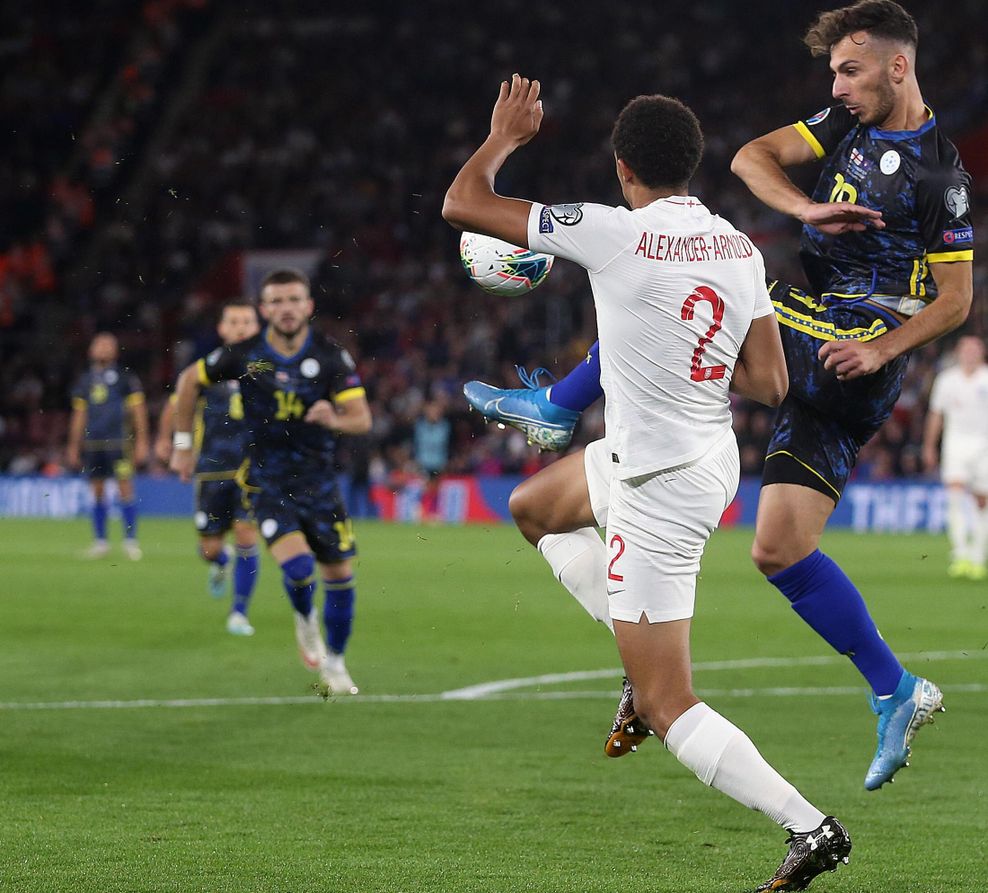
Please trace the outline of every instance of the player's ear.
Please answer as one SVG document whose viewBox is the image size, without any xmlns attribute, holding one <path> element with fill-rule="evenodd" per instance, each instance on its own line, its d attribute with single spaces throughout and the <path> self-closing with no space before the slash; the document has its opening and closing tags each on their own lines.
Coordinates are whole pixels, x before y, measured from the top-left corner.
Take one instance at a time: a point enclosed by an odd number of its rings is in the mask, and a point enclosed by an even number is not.
<svg viewBox="0 0 988 893">
<path fill-rule="evenodd" d="M 615 155 L 616 171 L 619 181 L 622 187 L 634 181 L 635 175 L 631 169 L 622 159 Z"/>
<path fill-rule="evenodd" d="M 910 70 L 911 66 L 909 58 L 903 53 L 896 53 L 891 57 L 890 64 L 890 75 L 892 79 L 896 84 L 900 84 L 904 81 Z"/>
</svg>

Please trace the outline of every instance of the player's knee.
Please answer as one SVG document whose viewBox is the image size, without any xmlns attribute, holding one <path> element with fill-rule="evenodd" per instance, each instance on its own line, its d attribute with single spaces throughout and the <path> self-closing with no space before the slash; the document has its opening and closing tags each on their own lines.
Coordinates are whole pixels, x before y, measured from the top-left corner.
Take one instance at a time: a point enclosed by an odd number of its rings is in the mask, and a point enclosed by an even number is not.
<svg viewBox="0 0 988 893">
<path fill-rule="evenodd" d="M 534 487 L 528 485 L 528 480 L 514 488 L 509 498 L 509 510 L 519 530 L 531 544 L 537 544 L 540 538 L 548 532 L 546 520 L 542 515 L 545 510 L 545 500 L 537 500 L 537 494 Z"/>
<path fill-rule="evenodd" d="M 200 554 L 203 559 L 208 562 L 213 562 L 218 558 L 222 548 L 222 543 L 219 541 L 210 541 L 202 540 L 200 543 Z"/>
<path fill-rule="evenodd" d="M 781 553 L 777 548 L 764 544 L 756 538 L 751 548 L 751 558 L 756 567 L 764 576 L 769 577 L 781 571 L 787 566 Z"/>
<path fill-rule="evenodd" d="M 656 685 L 643 691 L 636 687 L 634 695 L 635 712 L 639 717 L 660 739 L 664 739 L 673 722 L 696 702 L 696 698 L 692 691 L 688 689 L 681 691 L 670 688 L 664 685 Z"/>
<path fill-rule="evenodd" d="M 289 586 L 300 587 L 312 582 L 314 578 L 315 566 L 315 560 L 313 555 L 309 553 L 304 553 L 287 560 L 281 564 L 285 584 Z"/>
</svg>

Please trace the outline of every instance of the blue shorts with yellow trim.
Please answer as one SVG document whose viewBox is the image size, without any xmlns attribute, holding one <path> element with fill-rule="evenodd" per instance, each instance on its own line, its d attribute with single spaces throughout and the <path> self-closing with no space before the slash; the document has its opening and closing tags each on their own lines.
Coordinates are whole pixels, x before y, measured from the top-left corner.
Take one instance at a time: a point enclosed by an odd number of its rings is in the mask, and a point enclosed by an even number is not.
<svg viewBox="0 0 988 893">
<path fill-rule="evenodd" d="M 790 382 L 788 394 L 778 412 L 765 463 L 762 484 L 791 483 L 812 487 L 838 502 L 857 459 L 859 451 L 889 417 L 900 393 L 908 359 L 901 355 L 874 374 L 849 381 L 839 381 L 833 371 L 826 370 L 817 353 L 825 341 L 850 339 L 868 341 L 884 334 L 899 325 L 895 318 L 866 303 L 825 305 L 803 291 L 781 282 L 771 282 L 768 288 L 780 327 Z"/>
<path fill-rule="evenodd" d="M 218 479 L 203 479 L 197 476 L 195 481 L 196 503 L 194 522 L 198 533 L 203 536 L 213 536 L 222 534 L 231 529 L 236 522 L 250 521 L 252 517 L 249 504 L 239 483 L 234 478 Z"/>
<path fill-rule="evenodd" d="M 117 449 L 84 449 L 81 456 L 83 473 L 87 478 L 96 480 L 114 478 L 121 480 L 132 478 L 134 473 L 133 464 L 124 449 L 116 448 Z"/>
<path fill-rule="evenodd" d="M 255 519 L 268 546 L 290 533 L 301 531 L 317 561 L 324 563 L 334 563 L 353 557 L 357 553 L 352 524 L 336 480 L 332 478 L 320 480 L 296 480 L 276 485 L 265 483 L 250 498 Z"/>
</svg>

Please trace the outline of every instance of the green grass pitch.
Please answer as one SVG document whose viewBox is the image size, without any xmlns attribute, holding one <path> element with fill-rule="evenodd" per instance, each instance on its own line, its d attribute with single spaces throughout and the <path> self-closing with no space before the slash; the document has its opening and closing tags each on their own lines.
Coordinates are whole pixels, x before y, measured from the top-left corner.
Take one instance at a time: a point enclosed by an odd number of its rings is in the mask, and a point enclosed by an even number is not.
<svg viewBox="0 0 988 893">
<path fill-rule="evenodd" d="M 784 833 L 768 820 L 703 787 L 654 740 L 620 761 L 601 754 L 620 683 L 619 663 L 607 630 L 589 621 L 512 527 L 450 528 L 359 524 L 358 617 L 347 661 L 363 693 L 355 699 L 321 702 L 295 652 L 290 614 L 276 567 L 265 557 L 251 615 L 257 636 L 238 640 L 223 631 L 225 604 L 209 599 L 189 521 L 148 521 L 142 525 L 143 562 L 80 560 L 89 535 L 85 523 L 2 520 L 0 534 L 0 885 L 3 891 L 283 893 L 616 893 L 750 890 L 769 876 L 785 852 Z M 848 662 L 831 654 L 755 571 L 747 557 L 750 529 L 715 533 L 699 585 L 694 647 L 697 691 L 749 734 L 767 758 L 818 805 L 844 819 L 855 843 L 850 865 L 816 880 L 811 890 L 955 893 L 985 890 L 988 795 L 988 586 L 946 578 L 947 542 L 939 537 L 828 534 L 823 545 L 863 587 L 882 632 L 913 668 L 944 686 L 948 711 L 915 741 L 912 766 L 879 793 L 865 793 L 861 782 L 874 748 L 874 725 L 861 680 Z M 472 687 L 473 697 L 441 698 L 440 694 Z"/>
</svg>

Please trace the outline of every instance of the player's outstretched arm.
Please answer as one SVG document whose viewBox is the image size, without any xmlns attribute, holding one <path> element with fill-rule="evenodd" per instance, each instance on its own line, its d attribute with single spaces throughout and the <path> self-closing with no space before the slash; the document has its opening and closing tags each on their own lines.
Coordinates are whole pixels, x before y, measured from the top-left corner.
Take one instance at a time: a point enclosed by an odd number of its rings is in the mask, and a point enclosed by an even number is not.
<svg viewBox="0 0 988 893">
<path fill-rule="evenodd" d="M 814 161 L 816 157 L 812 149 L 795 128 L 787 126 L 750 141 L 737 152 L 731 164 L 731 171 L 742 179 L 754 195 L 771 208 L 795 218 L 824 232 L 834 235 L 846 232 L 863 230 L 869 227 L 884 228 L 881 212 L 848 202 L 816 203 L 793 183 L 785 172 L 785 168 Z"/>
<path fill-rule="evenodd" d="M 731 390 L 740 395 L 771 407 L 778 407 L 786 396 L 789 384 L 788 374 L 777 320 L 773 313 L 753 320 L 741 348 L 731 381 Z"/>
<path fill-rule="evenodd" d="M 493 110 L 490 135 L 477 151 L 464 164 L 447 191 L 442 211 L 443 218 L 457 229 L 490 235 L 522 247 L 528 247 L 527 231 L 531 202 L 498 195 L 494 189 L 495 177 L 506 160 L 516 149 L 530 141 L 538 132 L 543 115 L 539 82 L 514 74 L 510 82 L 502 82 L 499 95 Z"/>
<path fill-rule="evenodd" d="M 173 450 L 169 467 L 184 481 L 190 480 L 193 472 L 195 461 L 193 449 L 193 436 L 195 405 L 202 388 L 199 376 L 199 367 L 197 362 L 186 368 L 179 377 L 175 394 Z"/>
<path fill-rule="evenodd" d="M 927 306 L 896 329 L 881 337 L 868 342 L 850 341 L 826 342 L 817 353 L 826 368 L 832 370 L 840 380 L 849 380 L 873 373 L 893 359 L 933 341 L 960 326 L 967 318 L 973 298 L 973 264 L 969 261 L 931 263 L 930 270 L 938 289 L 938 296 Z"/>
</svg>

